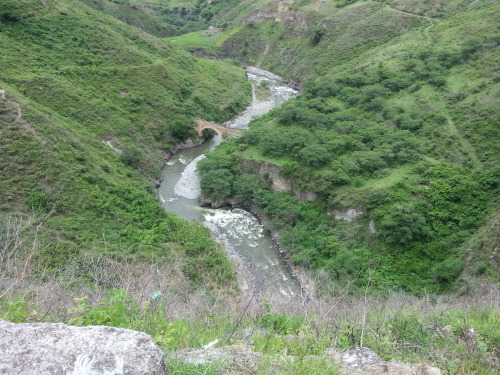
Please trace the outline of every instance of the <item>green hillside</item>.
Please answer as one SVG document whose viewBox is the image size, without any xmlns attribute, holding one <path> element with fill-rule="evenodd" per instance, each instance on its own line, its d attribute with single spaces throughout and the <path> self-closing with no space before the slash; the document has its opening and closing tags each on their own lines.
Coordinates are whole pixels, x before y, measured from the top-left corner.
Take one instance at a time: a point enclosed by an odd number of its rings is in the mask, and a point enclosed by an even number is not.
<svg viewBox="0 0 500 375">
<path fill-rule="evenodd" d="M 339 375 L 339 367 L 329 353 L 356 346 L 369 347 L 384 360 L 418 363 L 422 374 L 427 364 L 439 367 L 444 375 L 498 374 L 499 324 L 499 127 L 499 4 L 493 0 L 109 0 L 0 0 L 0 319 L 16 322 L 54 321 L 77 325 L 105 325 L 146 331 L 165 352 L 170 374 L 246 374 Z M 261 211 L 264 227 L 272 231 L 304 280 L 304 294 L 296 299 L 264 298 L 250 288 L 239 292 L 237 285 L 263 287 L 243 271 L 237 276 L 229 257 L 203 225 L 178 218 L 159 204 L 153 188 L 165 159 L 181 142 L 202 140 L 193 129 L 195 118 L 221 123 L 246 108 L 252 95 L 243 66 L 254 65 L 283 76 L 301 91 L 298 97 L 254 120 L 240 138 L 228 140 L 198 164 L 204 197 Z M 234 360 L 183 362 L 179 350 L 188 355 L 215 341 L 206 358 L 218 350 L 242 355 Z M 292 191 L 272 191 L 272 178 L 281 179 Z M 257 172 L 279 169 L 279 176 Z"/>
<path fill-rule="evenodd" d="M 210 26 L 216 25 L 225 28 L 230 23 L 219 21 L 218 16 L 222 10 L 233 8 L 239 0 L 218 0 L 214 1 L 200 0 L 153 0 L 149 1 L 139 0 L 79 0 L 93 8 L 110 15 L 128 24 L 139 28 L 149 33 L 159 37 L 165 37 L 177 35 L 182 35 L 187 33 L 206 29 Z"/>
<path fill-rule="evenodd" d="M 302 87 L 300 97 L 252 123 L 244 137 L 218 150 L 201 164 L 205 194 L 218 199 L 236 196 L 245 204 L 256 203 L 270 216 L 270 226 L 279 231 L 281 244 L 290 252 L 295 263 L 326 271 L 337 282 L 384 289 L 400 289 L 417 294 L 427 291 L 466 290 L 476 277 L 498 281 L 498 250 L 496 246 L 498 205 L 498 119 L 499 93 L 498 72 L 500 35 L 496 26 L 497 3 L 490 1 L 443 2 L 371 1 L 296 1 L 285 5 L 270 1 L 257 12 L 250 12 L 221 45 L 222 54 L 279 73 Z M 270 162 L 280 166 L 282 177 L 292 182 L 295 192 L 272 192 L 266 176 L 254 177 L 248 162 L 256 164 Z M 216 187 L 222 181 L 233 184 L 232 192 L 218 191 Z M 356 210 L 357 216 L 350 221 L 340 219 L 349 210 Z M 306 192 L 315 194 L 314 201 L 303 201 Z"/>
<path fill-rule="evenodd" d="M 229 262 L 203 226 L 186 222 L 165 211 L 156 201 L 151 181 L 157 178 L 165 153 L 192 134 L 193 118 L 200 117 L 220 122 L 244 108 L 249 98 L 249 91 L 243 70 L 222 62 L 198 60 L 182 50 L 90 8 L 79 1 L 55 0 L 43 3 L 27 0 L 22 2 L 2 2 L 0 6 L 0 88 L 6 91 L 6 100 L 0 100 L 0 208 L 3 241 L 13 237 L 13 223 L 30 222 L 32 226 L 25 228 L 25 242 L 15 256 L 28 259 L 33 271 L 53 277 L 71 272 L 71 277 L 93 282 L 92 265 L 110 259 L 120 262 L 133 260 L 159 263 L 160 267 L 177 261 L 184 277 L 196 283 L 202 280 L 218 283 L 232 280 L 233 272 Z M 40 225 L 36 248 L 31 250 L 32 229 Z M 122 156 L 103 142 L 110 141 L 114 147 L 123 150 Z M 10 275 L 21 271 L 15 268 Z"/>
</svg>

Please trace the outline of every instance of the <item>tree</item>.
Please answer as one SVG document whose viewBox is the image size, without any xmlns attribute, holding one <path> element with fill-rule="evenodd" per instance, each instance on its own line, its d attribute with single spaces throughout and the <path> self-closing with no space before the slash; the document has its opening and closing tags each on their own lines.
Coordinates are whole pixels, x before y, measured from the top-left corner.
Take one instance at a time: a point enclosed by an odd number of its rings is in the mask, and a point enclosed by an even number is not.
<svg viewBox="0 0 500 375">
<path fill-rule="evenodd" d="M 443 284 L 447 284 L 455 280 L 459 276 L 462 271 L 464 267 L 463 261 L 457 258 L 450 257 L 436 266 L 433 270 L 433 273 L 435 280 Z"/>
<path fill-rule="evenodd" d="M 429 230 L 426 219 L 422 213 L 418 212 L 416 208 L 411 205 L 401 205 L 393 208 L 389 213 L 385 215 L 377 226 L 379 228 L 379 232 L 389 244 L 406 245 L 413 242 L 425 239 L 429 234 Z"/>
<path fill-rule="evenodd" d="M 132 167 L 137 167 L 140 163 L 142 159 L 142 151 L 139 149 L 135 147 L 129 147 L 124 149 L 122 154 L 121 155 L 121 161 L 125 164 Z"/>
<path fill-rule="evenodd" d="M 315 167 L 319 167 L 324 165 L 329 162 L 331 157 L 330 154 L 326 148 L 318 144 L 313 144 L 303 148 L 299 152 L 300 161 L 304 164 L 308 166 Z"/>
<path fill-rule="evenodd" d="M 185 121 L 179 120 L 174 120 L 169 124 L 169 128 L 171 135 L 177 139 L 182 141 L 190 137 L 192 133 L 192 122 L 191 124 Z"/>
<path fill-rule="evenodd" d="M 225 198 L 231 196 L 232 192 L 233 176 L 229 170 L 220 169 L 218 170 L 212 170 L 202 175 L 200 183 L 202 191 L 206 194 L 216 199 L 221 198 Z"/>
<path fill-rule="evenodd" d="M 317 45 L 321 40 L 325 34 L 325 28 L 319 25 L 314 27 L 310 30 L 310 36 L 312 44 Z"/>
<path fill-rule="evenodd" d="M 254 192 L 265 187 L 259 176 L 253 175 L 243 174 L 245 175 L 240 175 L 235 179 L 234 184 L 234 194 L 237 198 L 249 201 L 251 201 Z"/>
<path fill-rule="evenodd" d="M 17 22 L 27 18 L 31 17 L 37 13 L 41 8 L 41 4 L 39 0 L 2 0 L 0 6 L 0 20 L 8 22 Z"/>
</svg>

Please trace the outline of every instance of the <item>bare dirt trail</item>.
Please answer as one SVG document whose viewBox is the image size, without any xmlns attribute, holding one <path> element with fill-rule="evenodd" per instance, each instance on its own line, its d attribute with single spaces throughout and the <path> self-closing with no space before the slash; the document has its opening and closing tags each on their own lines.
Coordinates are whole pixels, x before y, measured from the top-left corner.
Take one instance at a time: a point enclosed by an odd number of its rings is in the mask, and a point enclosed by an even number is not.
<svg viewBox="0 0 500 375">
<path fill-rule="evenodd" d="M 32 126 L 29 122 L 23 119 L 22 114 L 22 109 L 20 104 L 12 99 L 6 98 L 0 101 L 0 105 L 3 104 L 3 106 L 7 111 L 11 120 L 9 120 L 10 124 L 14 125 L 14 124 L 29 133 L 42 144 L 45 145 L 46 141 Z M 0 129 L 0 136 L 2 133 L 4 129 Z"/>
<path fill-rule="evenodd" d="M 387 8 L 392 11 L 419 18 L 423 18 L 429 22 L 431 24 L 424 29 L 424 34 L 429 45 L 432 44 L 432 40 L 429 32 L 432 27 L 437 24 L 438 21 L 431 17 L 427 16 L 420 15 L 413 13 L 394 8 L 389 5 L 386 5 L 386 10 Z"/>
</svg>

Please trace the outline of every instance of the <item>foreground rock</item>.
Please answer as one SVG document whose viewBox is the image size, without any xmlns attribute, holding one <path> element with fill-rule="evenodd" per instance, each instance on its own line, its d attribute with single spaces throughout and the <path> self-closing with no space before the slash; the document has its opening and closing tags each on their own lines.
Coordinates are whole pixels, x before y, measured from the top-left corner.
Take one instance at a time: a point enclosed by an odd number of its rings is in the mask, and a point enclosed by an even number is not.
<svg viewBox="0 0 500 375">
<path fill-rule="evenodd" d="M 334 349 L 328 349 L 326 354 L 336 361 L 341 365 L 341 374 L 346 375 L 433 375 L 441 375 L 441 371 L 424 363 L 415 365 L 399 362 L 386 362 L 381 359 L 370 349 L 362 347 L 354 347 L 337 353 Z"/>
<path fill-rule="evenodd" d="M 0 320 L 0 374 L 5 375 L 21 374 L 26 375 L 108 374 L 119 375 L 168 375 L 165 364 L 163 353 L 148 334 L 131 330 L 102 326 L 77 327 L 54 323 L 16 324 Z"/>
<path fill-rule="evenodd" d="M 242 375 L 256 372 L 259 367 L 259 363 L 263 360 L 267 368 L 271 368 L 280 373 L 286 370 L 286 365 L 297 361 L 296 357 L 286 355 L 286 349 L 283 355 L 264 355 L 254 351 L 250 345 L 235 345 L 217 348 L 197 349 L 183 349 L 176 353 L 177 359 L 186 364 L 197 365 L 215 364 L 217 368 L 216 375 Z M 414 365 L 400 362 L 389 362 L 381 360 L 372 350 L 362 347 L 354 347 L 337 353 L 334 349 L 326 349 L 325 356 L 339 365 L 341 375 L 441 375 L 441 370 L 423 363 Z M 309 356 L 310 363 L 314 366 L 314 360 L 320 360 L 325 357 Z"/>
</svg>

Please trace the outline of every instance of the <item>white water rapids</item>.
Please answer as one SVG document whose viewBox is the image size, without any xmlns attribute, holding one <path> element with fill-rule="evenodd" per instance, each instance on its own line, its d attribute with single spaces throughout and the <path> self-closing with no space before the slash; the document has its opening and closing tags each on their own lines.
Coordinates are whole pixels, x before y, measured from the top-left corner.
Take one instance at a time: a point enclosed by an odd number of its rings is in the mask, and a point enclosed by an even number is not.
<svg viewBox="0 0 500 375">
<path fill-rule="evenodd" d="M 237 270 L 244 273 L 246 279 L 242 286 L 246 289 L 258 288 L 261 296 L 266 297 L 272 300 L 277 297 L 284 298 L 291 298 L 300 294 L 300 289 L 297 283 L 269 235 L 254 215 L 242 209 L 209 209 L 200 207 L 198 203 L 200 192 L 200 185 L 196 170 L 196 163 L 205 157 L 206 152 L 216 147 L 220 142 L 221 137 L 217 136 L 199 147 L 182 151 L 172 157 L 162 171 L 163 182 L 158 190 L 160 199 L 165 208 L 176 213 L 183 218 L 200 221 L 210 228 L 215 237 L 225 246 L 229 253 L 241 260 L 245 270 Z M 246 128 L 251 119 L 265 113 L 289 99 L 297 95 L 297 91 L 287 86 L 281 78 L 271 73 L 255 68 L 247 68 L 247 75 L 253 87 L 254 99 L 249 107 L 238 116 L 223 125 L 234 128 Z M 268 93 L 263 100 L 259 100 L 255 93 L 257 88 L 261 91 L 268 89 Z M 263 80 L 269 82 L 262 85 Z"/>
</svg>

